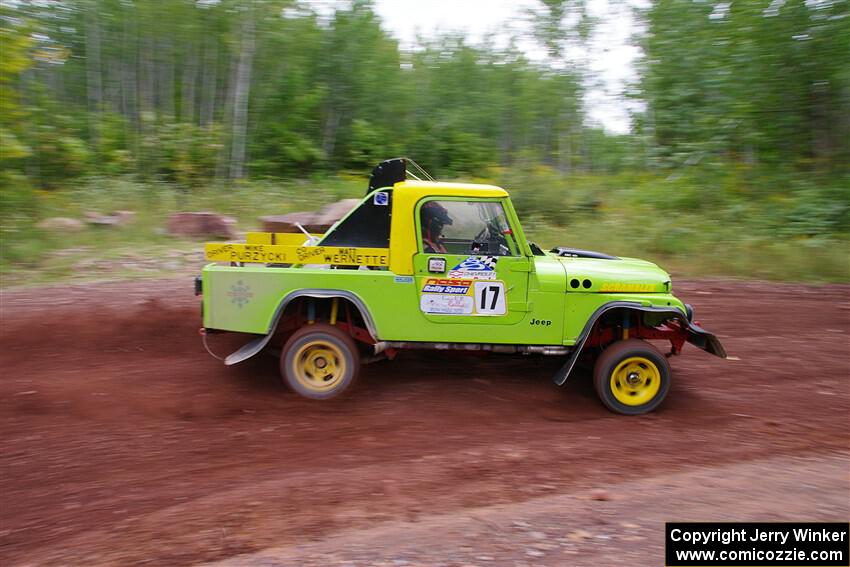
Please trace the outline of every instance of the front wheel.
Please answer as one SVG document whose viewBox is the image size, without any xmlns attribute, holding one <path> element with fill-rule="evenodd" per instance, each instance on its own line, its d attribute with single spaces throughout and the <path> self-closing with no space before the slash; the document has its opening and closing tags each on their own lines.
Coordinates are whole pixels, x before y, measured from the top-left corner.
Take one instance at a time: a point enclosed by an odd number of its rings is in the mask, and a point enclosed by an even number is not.
<svg viewBox="0 0 850 567">
<path fill-rule="evenodd" d="M 630 339 L 617 342 L 605 349 L 596 362 L 594 369 L 594 386 L 601 401 L 611 411 L 627 415 L 637 415 L 654 410 L 662 403 L 670 388 L 671 380 L 671 369 L 664 355 L 653 346 L 640 339 Z"/>
<path fill-rule="evenodd" d="M 302 328 L 295 332 L 284 345 L 280 361 L 281 374 L 285 383 L 298 394 L 311 399 L 329 399 L 342 394 L 356 379 L 359 373 L 360 359 L 359 352 L 352 338 L 333 326 L 325 324 L 314 324 Z"/>
</svg>

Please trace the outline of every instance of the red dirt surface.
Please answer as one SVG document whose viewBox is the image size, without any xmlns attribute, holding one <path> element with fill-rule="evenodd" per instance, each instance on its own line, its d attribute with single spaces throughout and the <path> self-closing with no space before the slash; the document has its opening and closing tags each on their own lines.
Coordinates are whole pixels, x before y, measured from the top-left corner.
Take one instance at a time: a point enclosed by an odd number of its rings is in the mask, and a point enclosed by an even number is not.
<svg viewBox="0 0 850 567">
<path fill-rule="evenodd" d="M 676 283 L 677 295 L 696 306 L 697 319 L 720 337 L 733 360 L 720 360 L 691 347 L 673 360 L 674 384 L 666 403 L 654 414 L 633 418 L 612 415 L 596 400 L 587 373 L 573 376 L 563 389 L 549 382 L 560 361 L 552 358 L 471 357 L 403 352 L 396 361 L 365 366 L 355 390 L 343 399 L 317 403 L 299 398 L 281 386 L 274 357 L 261 356 L 229 369 L 205 353 L 198 336 L 199 306 L 188 279 L 94 284 L 3 292 L 0 337 L 0 561 L 3 565 L 94 564 L 186 565 L 275 548 L 332 541 L 338 533 L 462 517 L 482 508 L 519 504 L 606 488 L 614 501 L 630 478 L 644 483 L 664 501 L 664 478 L 705 491 L 699 472 L 762 462 L 797 463 L 804 489 L 807 470 L 818 471 L 831 482 L 813 487 L 822 507 L 810 509 L 812 518 L 847 520 L 850 502 L 846 464 L 850 426 L 850 287 L 787 285 L 725 281 Z M 717 517 L 713 502 L 695 497 L 688 510 L 669 519 Z M 212 336 L 211 347 L 226 355 L 238 337 Z M 485 564 L 505 563 L 509 556 L 471 554 Z M 759 475 L 749 470 L 740 482 L 757 489 Z M 787 513 L 804 514 L 803 500 L 788 501 Z M 529 564 L 562 564 L 529 552 Z M 659 565 L 662 557 L 654 549 L 644 562 Z M 431 564 L 461 565 L 461 555 Z M 725 519 L 736 519 L 734 504 L 727 504 Z"/>
</svg>

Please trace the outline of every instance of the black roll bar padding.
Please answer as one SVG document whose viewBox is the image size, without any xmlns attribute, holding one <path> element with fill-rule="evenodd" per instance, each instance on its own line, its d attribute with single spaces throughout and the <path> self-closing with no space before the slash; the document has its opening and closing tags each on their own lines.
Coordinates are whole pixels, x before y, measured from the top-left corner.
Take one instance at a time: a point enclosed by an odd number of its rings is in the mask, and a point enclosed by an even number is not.
<svg viewBox="0 0 850 567">
<path fill-rule="evenodd" d="M 393 158 L 395 159 L 386 160 L 380 163 L 372 170 L 367 191 L 367 195 L 376 189 L 386 187 L 391 187 L 398 182 L 405 181 L 407 168 L 405 158 Z"/>
</svg>

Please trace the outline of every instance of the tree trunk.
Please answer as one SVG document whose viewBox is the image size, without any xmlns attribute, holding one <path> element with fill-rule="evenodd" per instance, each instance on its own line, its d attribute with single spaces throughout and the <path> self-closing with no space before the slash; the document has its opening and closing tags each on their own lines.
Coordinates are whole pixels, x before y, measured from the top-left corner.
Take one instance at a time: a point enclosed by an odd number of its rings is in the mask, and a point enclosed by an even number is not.
<svg viewBox="0 0 850 567">
<path fill-rule="evenodd" d="M 207 39 L 205 43 L 204 54 L 203 77 L 203 84 L 201 96 L 201 105 L 199 119 L 199 125 L 204 126 L 213 122 L 215 111 L 215 104 L 217 89 L 218 49 L 217 43 L 215 39 Z"/>
<path fill-rule="evenodd" d="M 237 68 L 233 113 L 230 174 L 231 179 L 243 178 L 244 174 L 244 166 L 246 150 L 247 115 L 250 92 L 251 75 L 255 45 L 253 13 L 249 13 L 246 17 L 242 32 L 242 39 L 239 60 Z"/>
<path fill-rule="evenodd" d="M 136 132 L 139 128 L 137 79 L 138 67 L 138 59 L 137 44 L 134 40 L 134 36 L 130 27 L 131 16 L 125 13 L 123 35 L 123 64 L 122 68 L 123 80 L 121 85 L 122 99 L 122 113 L 133 125 Z"/>
<path fill-rule="evenodd" d="M 572 170 L 572 126 L 564 127 L 564 128 L 558 134 L 558 139 L 557 143 L 558 149 L 558 167 L 561 173 L 568 176 Z"/>
<path fill-rule="evenodd" d="M 154 109 L 154 70 L 153 66 L 154 48 L 153 43 L 150 37 L 145 37 L 139 55 L 141 71 L 141 100 L 140 109 L 142 113 L 150 111 Z"/>
<path fill-rule="evenodd" d="M 167 38 L 157 47 L 158 54 L 157 61 L 159 69 L 158 78 L 159 101 L 158 106 L 162 114 L 170 120 L 174 117 L 174 70 L 171 40 Z"/>
<path fill-rule="evenodd" d="M 100 110 L 102 99 L 102 93 L 100 53 L 100 31 L 97 19 L 97 10 L 95 4 L 91 3 L 86 6 L 85 23 L 86 36 L 85 43 L 86 69 L 87 83 L 86 88 L 90 117 L 90 134 L 93 141 L 97 139 L 97 124 L 99 119 L 97 114 Z"/>
<path fill-rule="evenodd" d="M 331 103 L 328 112 L 322 132 L 322 139 L 321 146 L 326 158 L 331 161 L 335 149 L 335 145 L 338 127 L 341 119 L 341 114 L 336 111 Z"/>
<path fill-rule="evenodd" d="M 112 111 L 116 113 L 123 113 L 122 92 L 121 80 L 120 79 L 122 71 L 122 61 L 119 56 L 114 55 L 108 58 L 108 62 L 106 66 L 108 73 L 106 79 L 105 93 L 107 101 Z"/>
<path fill-rule="evenodd" d="M 222 116 L 223 129 L 226 131 L 232 128 L 233 118 L 233 111 L 237 79 L 238 63 L 234 54 L 229 57 L 228 68 L 224 75 L 227 79 L 222 81 L 221 92 L 217 94 L 219 105 L 223 110 L 223 118 Z M 232 152 L 232 137 L 225 139 L 217 161 L 215 177 L 217 182 L 229 176 L 230 170 L 230 163 Z"/>
<path fill-rule="evenodd" d="M 180 105 L 180 118 L 182 122 L 189 123 L 194 123 L 195 119 L 195 85 L 197 80 L 198 60 L 198 48 L 194 43 L 191 48 L 187 49 L 187 57 L 183 73 L 183 80 Z"/>
</svg>

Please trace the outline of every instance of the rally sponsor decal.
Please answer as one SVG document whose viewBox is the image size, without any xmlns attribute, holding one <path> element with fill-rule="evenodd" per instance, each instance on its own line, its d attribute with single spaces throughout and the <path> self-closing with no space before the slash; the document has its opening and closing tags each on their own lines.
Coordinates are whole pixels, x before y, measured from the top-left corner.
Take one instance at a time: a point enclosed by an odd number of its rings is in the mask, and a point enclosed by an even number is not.
<svg viewBox="0 0 850 567">
<path fill-rule="evenodd" d="M 207 243 L 205 247 L 206 260 L 226 262 L 261 263 L 353 265 L 376 266 L 387 266 L 389 262 L 389 250 L 380 248 L 304 246 L 253 244 L 225 243 L 227 244 Z"/>
<path fill-rule="evenodd" d="M 437 293 L 451 295 L 469 295 L 469 290 L 474 280 L 435 278 L 427 278 L 422 289 L 422 293 Z"/>
<path fill-rule="evenodd" d="M 428 263 L 428 271 L 431 273 L 442 273 L 446 271 L 446 262 L 445 258 L 429 258 Z"/>
<path fill-rule="evenodd" d="M 603 283 L 598 291 L 603 292 L 616 292 L 620 293 L 641 292 L 651 292 L 656 291 L 656 285 L 652 284 L 630 283 L 624 283 L 614 282 L 612 283 Z"/>
<path fill-rule="evenodd" d="M 470 296 L 465 296 L 438 294 L 422 293 L 420 300 L 420 307 L 423 312 L 431 314 L 460 315 L 473 315 L 473 298 Z"/>
<path fill-rule="evenodd" d="M 499 257 L 487 256 L 470 256 L 450 270 L 448 276 L 454 278 L 487 279 L 495 279 L 496 275 L 496 265 Z"/>
<path fill-rule="evenodd" d="M 422 284 L 420 299 L 420 308 L 422 312 L 430 314 L 457 315 L 497 316 L 505 315 L 507 311 L 504 281 L 482 281 L 478 279 L 460 278 L 442 278 L 432 277 L 425 278 Z"/>
</svg>

